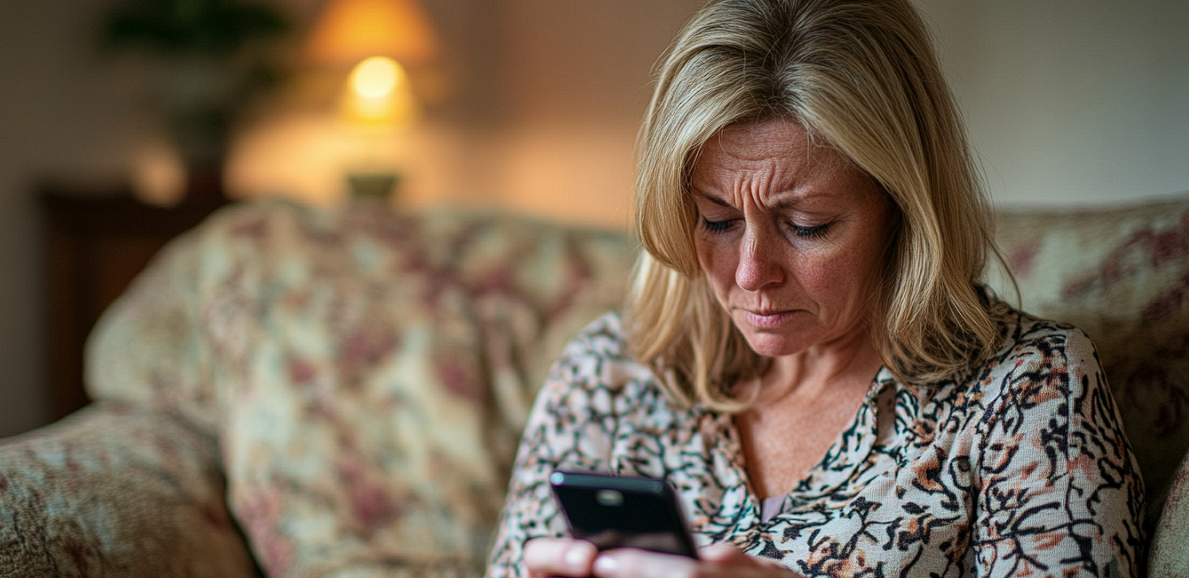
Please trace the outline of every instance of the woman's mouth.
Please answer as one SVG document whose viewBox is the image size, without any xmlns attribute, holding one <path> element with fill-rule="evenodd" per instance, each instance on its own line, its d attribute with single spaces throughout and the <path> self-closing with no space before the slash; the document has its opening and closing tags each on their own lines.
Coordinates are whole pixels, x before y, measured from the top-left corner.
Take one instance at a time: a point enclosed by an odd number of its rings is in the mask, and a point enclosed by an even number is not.
<svg viewBox="0 0 1189 578">
<path fill-rule="evenodd" d="M 775 328 L 785 323 L 791 319 L 796 311 L 792 310 L 758 310 L 740 309 L 744 317 L 749 324 L 760 329 L 770 329 Z"/>
</svg>

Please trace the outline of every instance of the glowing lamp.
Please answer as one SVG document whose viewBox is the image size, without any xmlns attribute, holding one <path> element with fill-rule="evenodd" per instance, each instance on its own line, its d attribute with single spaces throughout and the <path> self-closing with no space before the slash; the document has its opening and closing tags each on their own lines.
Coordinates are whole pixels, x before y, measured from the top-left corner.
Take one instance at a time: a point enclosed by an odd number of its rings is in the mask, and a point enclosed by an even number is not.
<svg viewBox="0 0 1189 578">
<path fill-rule="evenodd" d="M 316 67 L 340 70 L 352 67 L 344 87 L 340 109 L 341 117 L 352 127 L 364 131 L 360 136 L 367 148 L 380 151 L 383 139 L 391 138 L 414 125 L 420 111 L 405 67 L 424 67 L 437 59 L 440 48 L 426 14 L 415 0 L 330 0 L 317 20 L 306 45 L 307 56 Z M 373 158 L 365 167 L 347 171 L 346 179 L 354 196 L 388 197 L 400 176 L 384 162 Z"/>
<path fill-rule="evenodd" d="M 417 117 L 417 106 L 409 87 L 408 77 L 403 68 L 397 61 L 385 56 L 373 56 L 365 59 L 353 68 L 349 77 L 343 101 L 343 112 L 349 121 L 366 126 L 402 128 L 411 125 Z"/>
</svg>

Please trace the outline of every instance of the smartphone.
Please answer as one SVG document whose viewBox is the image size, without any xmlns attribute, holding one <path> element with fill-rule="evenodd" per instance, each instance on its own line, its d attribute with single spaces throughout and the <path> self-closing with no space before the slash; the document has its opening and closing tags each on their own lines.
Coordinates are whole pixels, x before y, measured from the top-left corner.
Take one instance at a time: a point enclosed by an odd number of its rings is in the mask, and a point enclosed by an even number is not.
<svg viewBox="0 0 1189 578">
<path fill-rule="evenodd" d="M 696 548 L 675 492 L 670 484 L 661 479 L 566 471 L 553 471 L 550 477 L 551 486 L 555 497 L 568 521 L 573 537 L 590 541 L 600 550 L 625 547 L 630 547 L 697 558 Z"/>
</svg>

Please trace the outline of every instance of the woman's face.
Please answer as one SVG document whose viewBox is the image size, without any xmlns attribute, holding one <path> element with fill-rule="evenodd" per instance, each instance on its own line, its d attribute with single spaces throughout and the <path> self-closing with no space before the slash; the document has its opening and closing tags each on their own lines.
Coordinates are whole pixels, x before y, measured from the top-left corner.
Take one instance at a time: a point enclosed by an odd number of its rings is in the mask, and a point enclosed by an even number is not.
<svg viewBox="0 0 1189 578">
<path fill-rule="evenodd" d="M 835 149 L 813 143 L 804 127 L 786 119 L 730 127 L 705 144 L 691 174 L 691 188 L 699 216 L 695 239 L 700 264 L 719 302 L 757 353 L 774 357 L 865 339 L 874 293 L 879 285 L 885 251 L 890 238 L 893 215 L 890 201 L 870 177 L 855 168 Z"/>
</svg>

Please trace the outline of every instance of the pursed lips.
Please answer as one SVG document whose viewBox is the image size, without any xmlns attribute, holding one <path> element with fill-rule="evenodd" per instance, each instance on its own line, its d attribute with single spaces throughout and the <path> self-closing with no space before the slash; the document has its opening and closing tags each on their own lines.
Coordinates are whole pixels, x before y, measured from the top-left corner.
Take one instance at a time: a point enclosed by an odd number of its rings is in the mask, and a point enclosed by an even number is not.
<svg viewBox="0 0 1189 578">
<path fill-rule="evenodd" d="M 738 311 L 742 312 L 746 320 L 752 325 L 758 328 L 774 328 L 788 321 L 798 311 L 794 309 L 761 309 L 757 310 L 741 307 L 736 307 Z"/>
</svg>

